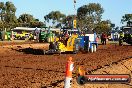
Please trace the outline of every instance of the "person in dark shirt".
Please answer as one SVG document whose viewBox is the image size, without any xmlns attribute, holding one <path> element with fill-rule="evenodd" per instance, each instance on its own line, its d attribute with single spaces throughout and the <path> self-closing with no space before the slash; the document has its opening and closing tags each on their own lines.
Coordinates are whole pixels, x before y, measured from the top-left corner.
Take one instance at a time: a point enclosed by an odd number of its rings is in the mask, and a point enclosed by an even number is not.
<svg viewBox="0 0 132 88">
<path fill-rule="evenodd" d="M 103 45 L 107 45 L 106 44 L 107 35 L 104 33 L 102 33 L 101 38 L 101 42 Z"/>
</svg>

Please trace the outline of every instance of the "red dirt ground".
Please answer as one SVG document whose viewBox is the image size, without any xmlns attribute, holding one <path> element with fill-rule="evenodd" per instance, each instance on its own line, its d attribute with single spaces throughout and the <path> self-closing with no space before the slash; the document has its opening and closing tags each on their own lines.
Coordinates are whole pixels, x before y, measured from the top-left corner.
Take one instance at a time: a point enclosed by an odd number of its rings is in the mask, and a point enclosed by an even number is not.
<svg viewBox="0 0 132 88">
<path fill-rule="evenodd" d="M 65 67 L 67 59 L 67 58 L 71 56 L 72 57 L 75 64 L 74 65 L 74 76 L 76 76 L 78 66 L 82 65 L 83 66 L 85 67 L 87 72 L 97 68 L 98 67 L 113 63 L 114 62 L 115 62 L 128 57 L 132 56 L 132 46 L 127 45 L 123 46 L 119 46 L 114 44 L 103 45 L 99 45 L 98 49 L 96 53 L 88 53 L 84 54 L 84 53 L 75 54 L 71 54 L 51 55 L 41 55 L 25 54 L 24 52 L 20 52 L 17 50 L 30 47 L 31 48 L 42 48 L 47 49 L 48 44 L 37 44 L 39 43 L 31 44 L 22 44 L 17 43 L 14 45 L 11 43 L 2 43 L 0 47 L 0 88 L 55 88 L 53 87 L 62 88 L 63 86 L 63 84 L 61 86 L 59 85 L 60 83 L 64 83 L 65 73 Z"/>
</svg>

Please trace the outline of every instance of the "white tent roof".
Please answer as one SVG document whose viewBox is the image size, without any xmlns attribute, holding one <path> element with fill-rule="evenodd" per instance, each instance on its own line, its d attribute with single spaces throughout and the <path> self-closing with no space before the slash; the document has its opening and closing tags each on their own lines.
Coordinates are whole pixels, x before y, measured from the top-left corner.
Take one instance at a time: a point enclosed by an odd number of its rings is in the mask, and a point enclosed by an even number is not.
<svg viewBox="0 0 132 88">
<path fill-rule="evenodd" d="M 22 27 L 17 27 L 13 29 L 12 30 L 12 31 L 19 30 L 25 30 L 30 31 L 34 31 L 36 28 L 32 28 Z M 51 31 L 60 31 L 60 29 L 54 28 L 50 28 Z M 39 30 L 43 29 L 48 30 L 48 28 L 44 29 L 46 28 L 37 28 Z"/>
<path fill-rule="evenodd" d="M 36 29 L 36 28 L 31 28 L 23 27 L 17 27 L 11 30 L 23 30 L 32 31 Z M 39 31 L 41 28 L 37 28 Z"/>
</svg>

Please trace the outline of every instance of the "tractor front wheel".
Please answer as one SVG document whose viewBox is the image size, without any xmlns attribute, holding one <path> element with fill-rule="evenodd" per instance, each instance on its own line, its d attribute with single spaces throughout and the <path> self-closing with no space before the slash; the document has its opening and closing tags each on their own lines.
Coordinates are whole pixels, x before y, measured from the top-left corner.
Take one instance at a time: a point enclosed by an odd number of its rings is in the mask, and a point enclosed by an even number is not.
<svg viewBox="0 0 132 88">
<path fill-rule="evenodd" d="M 93 43 L 90 49 L 90 52 L 93 53 L 94 52 Z"/>
</svg>

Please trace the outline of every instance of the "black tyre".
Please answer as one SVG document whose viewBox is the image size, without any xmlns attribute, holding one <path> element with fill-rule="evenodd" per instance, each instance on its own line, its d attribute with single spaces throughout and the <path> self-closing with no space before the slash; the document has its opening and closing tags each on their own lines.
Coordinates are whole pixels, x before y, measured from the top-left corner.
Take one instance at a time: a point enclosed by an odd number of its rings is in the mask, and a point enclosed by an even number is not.
<svg viewBox="0 0 132 88">
<path fill-rule="evenodd" d="M 77 78 L 77 82 L 80 86 L 81 85 L 85 84 L 86 81 L 84 76 L 80 76 Z"/>
<path fill-rule="evenodd" d="M 43 49 L 43 55 L 47 54 L 46 53 L 45 49 L 44 51 Z"/>
<path fill-rule="evenodd" d="M 77 51 L 73 51 L 73 54 L 77 54 L 78 52 Z"/>
<path fill-rule="evenodd" d="M 97 50 L 97 48 L 95 44 L 93 46 L 93 52 L 96 52 Z"/>
<path fill-rule="evenodd" d="M 93 53 L 94 52 L 93 43 L 90 49 L 90 52 Z"/>
</svg>

